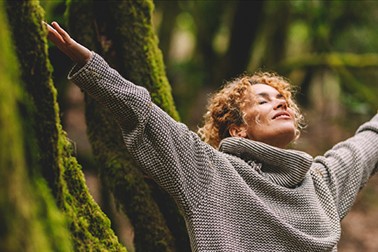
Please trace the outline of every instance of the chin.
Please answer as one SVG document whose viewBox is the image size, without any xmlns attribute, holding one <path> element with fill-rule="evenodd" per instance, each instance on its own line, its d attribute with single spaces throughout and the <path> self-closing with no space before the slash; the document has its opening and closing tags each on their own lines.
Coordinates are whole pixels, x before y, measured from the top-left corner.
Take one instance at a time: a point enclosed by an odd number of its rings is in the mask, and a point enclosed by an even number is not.
<svg viewBox="0 0 378 252">
<path fill-rule="evenodd" d="M 296 129 L 292 128 L 291 128 L 281 131 L 277 134 L 274 135 L 276 136 L 272 136 L 272 139 L 276 139 L 272 145 L 277 147 L 284 148 L 285 148 L 297 138 L 296 135 Z"/>
</svg>

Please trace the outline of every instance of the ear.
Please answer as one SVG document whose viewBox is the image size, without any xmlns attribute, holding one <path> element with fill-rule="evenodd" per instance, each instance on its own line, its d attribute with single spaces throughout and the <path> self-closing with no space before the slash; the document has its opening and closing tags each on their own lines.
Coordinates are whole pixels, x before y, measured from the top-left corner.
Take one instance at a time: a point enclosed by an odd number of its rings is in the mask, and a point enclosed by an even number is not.
<svg viewBox="0 0 378 252">
<path fill-rule="evenodd" d="M 245 125 L 235 126 L 237 125 L 232 125 L 229 129 L 229 134 L 233 137 L 239 137 L 246 138 L 247 136 L 247 127 Z"/>
</svg>

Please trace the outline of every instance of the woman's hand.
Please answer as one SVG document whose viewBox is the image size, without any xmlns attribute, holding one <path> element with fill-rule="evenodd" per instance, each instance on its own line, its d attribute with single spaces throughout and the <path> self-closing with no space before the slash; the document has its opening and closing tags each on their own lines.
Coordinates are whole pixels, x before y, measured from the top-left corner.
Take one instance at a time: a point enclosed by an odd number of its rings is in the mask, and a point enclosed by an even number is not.
<svg viewBox="0 0 378 252">
<path fill-rule="evenodd" d="M 51 26 L 45 22 L 46 27 L 47 25 L 48 33 L 47 38 L 53 43 L 65 54 L 73 61 L 81 65 L 85 65 L 91 58 L 92 54 L 90 50 L 73 40 L 67 32 L 61 28 L 57 22 L 52 22 Z"/>
</svg>

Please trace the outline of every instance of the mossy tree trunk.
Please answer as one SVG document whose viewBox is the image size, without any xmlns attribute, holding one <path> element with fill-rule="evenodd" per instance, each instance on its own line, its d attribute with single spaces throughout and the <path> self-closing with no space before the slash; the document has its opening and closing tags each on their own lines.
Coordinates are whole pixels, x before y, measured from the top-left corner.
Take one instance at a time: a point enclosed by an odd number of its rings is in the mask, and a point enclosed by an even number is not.
<svg viewBox="0 0 378 252">
<path fill-rule="evenodd" d="M 20 209 L 32 207 L 39 209 L 41 217 L 45 218 L 44 215 L 58 216 L 62 213 L 68 223 L 64 227 L 69 229 L 71 239 L 57 236 L 62 233 L 50 219 L 44 219 L 45 233 L 41 233 L 41 241 L 46 240 L 47 244 L 44 249 L 35 249 L 29 246 L 18 251 L 67 251 L 71 245 L 68 241 L 72 240 L 74 251 L 127 251 L 119 242 L 110 226 L 109 220 L 92 198 L 87 189 L 81 167 L 73 155 L 72 146 L 61 126 L 58 105 L 56 99 L 56 92 L 51 79 L 51 67 L 48 59 L 46 35 L 46 30 L 42 23 L 43 17 L 43 11 L 37 1 L 12 1 L 8 0 L 5 4 L 14 44 L 20 65 L 22 87 L 25 91 L 28 103 L 24 106 L 26 111 L 22 116 L 28 115 L 28 121 L 24 125 L 31 125 L 28 127 L 24 127 L 21 133 L 28 134 L 25 139 L 35 138 L 28 146 L 34 146 L 26 149 L 31 152 L 25 154 L 28 158 L 25 164 L 17 164 L 21 167 L 28 166 L 28 174 L 35 176 L 42 175 L 40 184 L 44 185 L 43 181 L 47 181 L 48 189 L 45 182 L 44 188 L 32 183 L 29 193 L 34 192 L 40 198 L 44 195 L 55 197 L 56 202 L 45 203 L 36 201 L 31 204 L 32 198 L 25 200 L 25 205 L 19 206 Z M 15 228 L 24 234 L 24 228 L 22 224 Z M 50 242 L 51 237 L 57 237 L 56 242 Z M 56 209 L 56 204 L 60 209 Z M 63 244 L 67 240 L 67 245 Z"/>
<path fill-rule="evenodd" d="M 31 102 L 24 89 L 18 77 L 17 61 L 13 50 L 3 2 L 0 2 L 0 46 L 2 50 L 0 57 L 0 171 L 0 251 L 68 251 L 72 250 L 71 242 L 64 218 L 58 209 L 44 179 L 39 173 L 31 171 L 31 167 L 35 166 L 35 155 L 32 150 L 35 145 L 36 136 L 30 128 L 29 106 Z"/>
<path fill-rule="evenodd" d="M 99 165 L 99 170 L 104 184 L 113 194 L 117 202 L 130 220 L 134 228 L 135 234 L 135 247 L 137 251 L 190 251 L 189 239 L 185 228 L 185 224 L 172 199 L 164 192 L 150 179 L 146 179 L 128 154 L 124 146 L 121 133 L 112 117 L 90 98 L 86 96 L 86 113 L 88 128 L 88 132 L 95 156 Z M 175 109 L 169 84 L 166 77 L 161 53 L 157 45 L 157 39 L 153 31 L 151 20 L 153 5 L 151 0 L 145 1 L 113 1 L 109 2 L 71 1 L 68 7 L 68 21 L 71 34 L 80 42 L 100 54 L 127 79 L 144 86 L 150 91 L 153 101 L 174 118 L 178 120 L 178 115 Z"/>
</svg>

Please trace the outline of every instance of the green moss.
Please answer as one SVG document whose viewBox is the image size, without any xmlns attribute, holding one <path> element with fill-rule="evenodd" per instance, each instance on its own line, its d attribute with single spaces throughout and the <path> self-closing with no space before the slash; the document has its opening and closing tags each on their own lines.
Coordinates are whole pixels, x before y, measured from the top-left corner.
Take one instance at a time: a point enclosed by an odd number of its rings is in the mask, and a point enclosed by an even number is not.
<svg viewBox="0 0 378 252">
<path fill-rule="evenodd" d="M 152 25 L 151 18 L 153 7 L 152 1 L 119 1 L 109 4 L 110 13 L 112 13 L 114 28 L 112 40 L 114 44 L 118 60 L 117 68 L 122 74 L 135 83 L 145 86 L 150 92 L 154 102 L 175 119 L 179 121 L 179 116 L 175 108 L 171 93 L 171 89 L 165 71 L 162 54 L 158 46 L 158 41 Z"/>
<path fill-rule="evenodd" d="M 57 123 L 59 120 L 56 103 L 56 92 L 52 85 L 51 76 L 51 67 L 48 62 L 46 35 L 46 31 L 42 30 L 43 11 L 40 7 L 37 1 L 6 1 L 6 7 L 11 27 L 16 27 L 12 31 L 16 52 L 18 56 L 24 88 L 27 92 L 27 97 L 31 101 L 27 112 L 33 116 L 31 122 L 37 135 L 37 147 L 39 147 L 40 165 L 42 169 L 42 173 L 47 179 L 54 193 L 56 192 L 56 173 L 53 172 L 58 169 L 57 156 L 57 149 L 53 147 L 57 141 L 58 135 Z"/>
<path fill-rule="evenodd" d="M 162 54 L 158 47 L 158 41 L 152 25 L 151 18 L 153 7 L 153 2 L 148 0 L 144 1 L 120 1 L 109 3 L 110 22 L 114 30 L 109 29 L 107 35 L 114 45 L 114 50 L 117 57 L 114 64 L 122 75 L 137 84 L 142 85 L 148 89 L 155 104 L 159 106 L 175 119 L 179 120 L 178 114 L 175 108 L 171 93 L 171 89 L 166 76 Z M 189 239 L 184 221 L 172 199 L 170 198 L 153 183 L 149 180 L 148 183 L 153 186 L 151 191 L 154 192 L 151 196 L 157 204 L 171 232 L 175 241 L 175 248 L 179 251 L 190 251 Z"/>
<path fill-rule="evenodd" d="M 49 241 L 51 245 L 50 251 L 73 251 L 71 237 L 66 218 L 62 212 L 58 209 L 56 205 L 55 200 L 52 196 L 51 191 L 44 179 L 40 177 L 35 180 L 33 188 L 35 188 L 38 193 L 39 200 L 34 201 L 34 203 L 38 208 L 38 217 L 42 220 L 43 228 L 45 232 L 46 236 Z"/>
<path fill-rule="evenodd" d="M 71 35 L 81 43 L 100 54 L 125 77 L 136 83 L 144 86 L 150 91 L 153 101 L 165 110 L 175 119 L 179 119 L 173 103 L 170 87 L 165 74 L 161 53 L 157 46 L 157 40 L 152 28 L 151 17 L 153 6 L 152 1 L 113 1 L 109 2 L 71 1 L 67 13 Z M 91 99 L 87 97 L 86 112 L 89 136 L 98 165 L 103 183 L 114 195 L 117 203 L 126 214 L 134 227 L 135 237 L 134 243 L 137 251 L 186 251 L 190 250 L 189 242 L 184 222 L 173 201 L 154 184 L 151 191 L 150 187 L 151 181 L 146 182 L 144 176 L 128 155 L 123 143 L 121 134 L 115 121 Z M 104 41 L 98 39 L 104 39 L 110 42 L 111 46 L 104 46 Z M 161 208 L 167 210 L 162 212 Z"/>
<path fill-rule="evenodd" d="M 118 240 L 110 226 L 110 221 L 95 202 L 90 194 L 86 185 L 84 175 L 81 170 L 81 166 L 77 162 L 76 158 L 72 157 L 72 147 L 70 142 L 66 138 L 61 138 L 62 157 L 62 166 L 64 170 L 61 182 L 59 183 L 63 186 L 62 195 L 62 207 L 69 218 L 71 232 L 74 238 L 75 248 L 78 251 L 90 251 L 94 250 L 99 251 L 127 251 L 118 241 Z"/>
<path fill-rule="evenodd" d="M 56 197 L 56 202 L 63 212 L 67 220 L 75 250 L 80 251 L 126 251 L 112 231 L 109 220 L 92 198 L 87 189 L 81 167 L 77 162 L 76 158 L 72 156 L 72 147 L 61 127 L 59 116 L 59 109 L 56 99 L 56 91 L 51 80 L 51 66 L 48 60 L 46 37 L 46 31 L 42 25 L 43 13 L 37 1 L 7 1 L 7 7 L 8 15 L 13 28 L 13 34 L 21 69 L 23 82 L 33 108 L 26 113 L 33 119 L 31 130 L 36 136 L 36 150 L 38 159 L 31 173 L 36 176 L 42 173 Z M 47 209 L 54 209 L 46 199 L 44 206 L 41 202 L 39 211 L 52 217 L 46 221 L 45 226 L 50 232 L 58 237 L 61 232 L 46 224 L 58 222 L 59 218 Z M 52 244 L 51 249 L 44 249 L 39 251 L 58 251 L 56 244 Z M 39 189 L 41 184 L 37 183 L 33 186 Z"/>
<path fill-rule="evenodd" d="M 0 182 L 2 186 L 0 193 L 0 222 L 2 226 L 0 233 L 0 251 L 71 251 L 71 245 L 64 217 L 57 208 L 49 190 L 44 182 L 38 174 L 29 174 L 28 167 L 28 156 L 32 156 L 30 149 L 26 147 L 27 143 L 24 128 L 30 118 L 24 117 L 26 112 L 23 108 L 28 107 L 28 101 L 24 95 L 24 91 L 17 74 L 17 62 L 12 48 L 6 20 L 4 16 L 3 2 L 0 2 L 0 44 L 3 53 L 0 57 L 0 83 L 0 155 Z M 34 132 L 28 132 L 27 138 L 35 138 Z"/>
<path fill-rule="evenodd" d="M 120 132 L 115 121 L 108 117 L 108 113 L 98 106 L 90 103 L 87 109 L 88 127 L 90 134 L 90 138 L 96 158 L 100 167 L 100 173 L 104 184 L 113 194 L 122 210 L 126 213 L 134 227 L 135 237 L 134 243 L 137 251 L 173 251 L 173 243 L 172 236 L 166 225 L 165 220 L 161 213 L 159 208 L 152 197 L 150 189 L 144 180 L 144 176 L 129 156 L 120 136 Z"/>
</svg>

